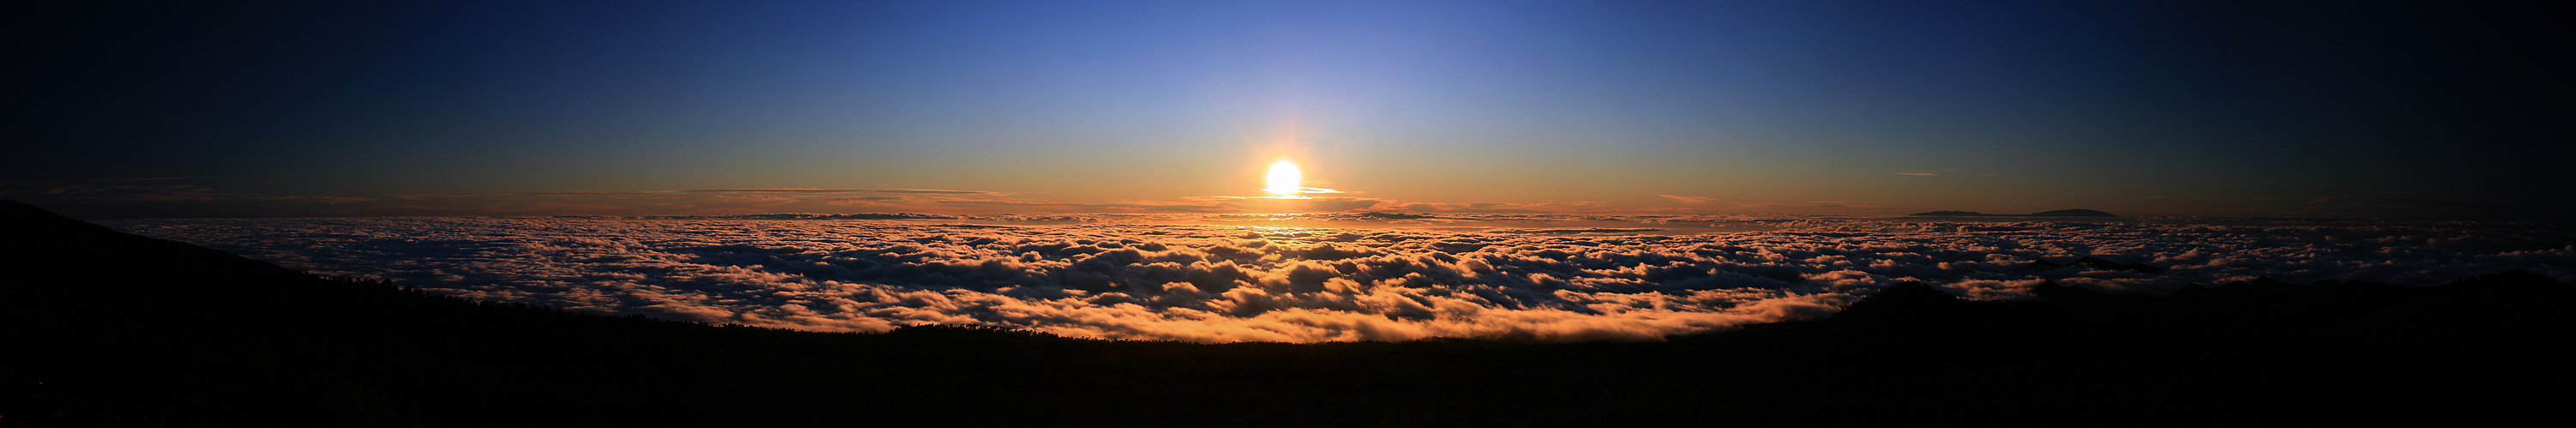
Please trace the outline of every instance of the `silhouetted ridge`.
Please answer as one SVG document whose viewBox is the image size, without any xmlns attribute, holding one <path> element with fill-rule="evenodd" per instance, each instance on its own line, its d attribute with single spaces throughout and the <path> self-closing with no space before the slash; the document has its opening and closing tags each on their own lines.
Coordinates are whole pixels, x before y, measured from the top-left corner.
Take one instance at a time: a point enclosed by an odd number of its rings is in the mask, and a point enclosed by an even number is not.
<svg viewBox="0 0 2576 428">
<path fill-rule="evenodd" d="M 2154 273 L 2161 272 L 2162 268 L 2141 264 L 2122 263 L 2089 256 L 2078 259 L 2074 264 L 2089 266 L 2105 270 L 2112 270 L 2135 271 L 2147 273 Z"/>
<path fill-rule="evenodd" d="M 2060 285 L 2053 280 L 2044 280 L 2043 282 L 2032 287 L 2028 292 L 2035 297 L 2058 300 L 2080 300 L 2100 297 L 2099 293 L 2084 287 Z"/>
<path fill-rule="evenodd" d="M 1058 342 L 1074 340 L 1042 332 L 1015 329 L 979 326 L 949 325 L 930 324 L 902 327 L 882 334 L 886 337 L 921 342 L 966 343 L 982 343 L 989 344 L 1012 343 Z"/>
<path fill-rule="evenodd" d="M 2386 300 L 2395 301 L 2391 305 L 2359 314 L 2353 328 L 2448 340 L 2531 340 L 2526 335 L 2496 328 L 2500 326 L 2516 326 L 2542 331 L 2576 331 L 2576 320 L 2565 315 L 2569 304 L 2576 303 L 2576 287 L 2524 271 L 2515 270 L 2466 278 L 2439 286 L 2420 289 L 2402 289 Z M 2462 335 L 2485 335 L 2481 337 L 2466 337 Z"/>
<path fill-rule="evenodd" d="M 2547 277 L 2520 270 L 2512 270 L 2497 273 L 2480 275 L 2454 281 L 2437 288 L 2447 293 L 2502 295 L 2557 294 L 2571 291 L 2569 285 Z"/>
<path fill-rule="evenodd" d="M 84 282 L 74 278 L 91 274 L 111 272 L 127 276 L 164 274 L 181 275 L 244 275 L 268 280 L 307 279 L 307 275 L 269 263 L 252 260 L 189 244 L 117 232 L 106 227 L 65 217 L 19 201 L 0 199 L 0 252 L 0 260 L 23 264 L 23 268 L 10 273 L 20 280 L 33 282 L 51 280 Z M 76 267 L 131 260 L 109 266 L 98 266 L 96 271 L 79 272 Z M 178 287 L 182 284 L 153 284 L 155 288 Z"/>
<path fill-rule="evenodd" d="M 2168 295 L 2171 298 L 2184 301 L 2209 297 L 2216 292 L 2209 288 L 2197 283 L 2189 283 Z"/>
<path fill-rule="evenodd" d="M 1845 308 L 1829 319 L 1836 322 L 1859 323 L 1886 322 L 1901 320 L 1917 321 L 1928 320 L 1939 320 L 1951 318 L 1962 302 L 1958 297 L 1919 282 L 1909 281 L 1880 289 Z"/>
<path fill-rule="evenodd" d="M 22 238 L 49 231 L 56 233 L 92 233 L 113 232 L 105 227 L 65 217 L 20 201 L 12 200 L 0 200 L 0 234 L 14 238 Z M 85 232 L 68 232 L 73 230 L 87 231 Z"/>
</svg>

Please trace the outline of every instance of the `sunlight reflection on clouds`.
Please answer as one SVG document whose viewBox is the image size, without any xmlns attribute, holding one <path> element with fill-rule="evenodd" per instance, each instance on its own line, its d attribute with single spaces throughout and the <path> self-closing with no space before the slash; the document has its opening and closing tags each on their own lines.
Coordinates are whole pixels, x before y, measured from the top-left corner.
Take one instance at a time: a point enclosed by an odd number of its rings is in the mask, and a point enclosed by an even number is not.
<svg viewBox="0 0 2576 428">
<path fill-rule="evenodd" d="M 1378 227 L 1264 227 L 1251 224 L 1155 224 L 1095 219 L 869 219 L 800 217 L 619 219 L 595 218 L 380 218 L 111 221 L 120 230 L 196 243 L 321 274 L 391 279 L 445 294 L 553 306 L 575 311 L 832 331 L 877 331 L 923 323 L 981 324 L 1035 329 L 1073 336 L 1208 342 L 1402 340 L 1436 337 L 1645 340 L 1762 322 L 1822 317 L 1882 286 L 1919 280 L 1971 298 L 2011 299 L 2042 279 L 2112 291 L 2162 293 L 2181 286 L 2269 276 L 2295 282 L 2344 278 L 2418 285 L 2506 269 L 2526 269 L 2565 281 L 2576 278 L 2576 247 L 2563 246 L 2564 237 L 2520 228 L 2437 223 L 2253 224 L 2126 222 L 1941 222 L 1798 217 L 1642 218 L 1495 215 L 1445 218 L 1307 218 L 1321 223 Z M 2159 273 L 2077 268 L 2035 270 L 2032 260 L 2066 261 L 2088 255 L 2167 268 Z M 1578 224 L 1586 227 L 1522 227 L 1541 224 Z"/>
</svg>

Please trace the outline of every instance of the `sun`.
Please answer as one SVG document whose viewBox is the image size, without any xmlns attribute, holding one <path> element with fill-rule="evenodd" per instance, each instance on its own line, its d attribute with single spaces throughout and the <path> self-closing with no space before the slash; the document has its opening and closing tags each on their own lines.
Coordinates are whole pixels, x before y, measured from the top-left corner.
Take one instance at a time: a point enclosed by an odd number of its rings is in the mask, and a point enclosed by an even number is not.
<svg viewBox="0 0 2576 428">
<path fill-rule="evenodd" d="M 1292 161 L 1282 160 L 1270 166 L 1267 178 L 1268 186 L 1265 191 L 1282 196 L 1290 196 L 1302 193 L 1303 173 Z"/>
<path fill-rule="evenodd" d="M 1293 161 L 1281 160 L 1271 165 L 1267 174 L 1267 187 L 1262 190 L 1272 195 L 1257 198 L 1272 199 L 1313 199 L 1309 194 L 1326 194 L 1345 193 L 1340 190 L 1305 186 L 1305 178 L 1303 172 Z"/>
</svg>

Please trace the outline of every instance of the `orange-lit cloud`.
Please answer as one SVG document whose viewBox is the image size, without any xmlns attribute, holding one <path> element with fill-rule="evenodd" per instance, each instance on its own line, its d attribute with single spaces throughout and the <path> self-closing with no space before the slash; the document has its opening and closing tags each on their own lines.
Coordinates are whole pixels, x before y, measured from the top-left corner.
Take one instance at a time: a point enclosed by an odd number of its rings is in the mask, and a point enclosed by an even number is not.
<svg viewBox="0 0 2576 428">
<path fill-rule="evenodd" d="M 1822 317 L 1873 289 L 1916 280 L 1968 298 L 2012 299 L 2044 280 L 2107 292 L 2163 293 L 2191 283 L 2209 284 L 2267 276 L 2297 283 L 2358 276 L 2419 286 L 2502 269 L 2524 269 L 2564 281 L 2576 278 L 2576 247 L 2564 247 L 2564 229 L 2536 234 L 2524 224 L 2390 221 L 2254 226 L 2216 224 L 1892 221 L 1790 216 L 1723 218 L 1660 218 L 1626 228 L 1514 229 L 1489 226 L 1577 216 L 1452 214 L 1433 217 L 1335 214 L 1342 217 L 1445 221 L 1434 228 L 1366 229 L 1123 223 L 1111 220 L 909 215 L 777 215 L 701 216 L 682 223 L 583 218 L 355 218 L 246 221 L 136 220 L 106 222 L 123 231 L 196 242 L 322 274 L 393 279 L 444 294 L 562 307 L 573 311 L 830 331 L 877 331 L 923 323 L 973 324 L 1035 329 L 1073 336 L 1213 342 L 1266 341 L 1305 342 L 1470 337 L 1552 340 L 1645 340 L 1761 322 Z M 1720 221 L 1765 226 L 1773 231 L 1689 235 L 1644 235 L 1676 224 Z M 2160 272 L 2032 265 L 2040 259 L 2062 264 L 2088 256 L 2162 267 Z"/>
</svg>

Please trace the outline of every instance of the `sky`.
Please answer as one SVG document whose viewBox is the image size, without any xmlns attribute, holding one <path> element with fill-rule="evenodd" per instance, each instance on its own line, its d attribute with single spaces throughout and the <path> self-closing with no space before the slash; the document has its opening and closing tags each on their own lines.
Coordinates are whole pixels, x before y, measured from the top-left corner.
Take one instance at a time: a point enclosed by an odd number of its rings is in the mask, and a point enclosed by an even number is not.
<svg viewBox="0 0 2576 428">
<path fill-rule="evenodd" d="M 446 215 L 687 215 L 769 213 L 1243 213 L 1276 212 L 1803 214 L 1886 216 L 1937 210 L 2020 213 L 2083 207 L 2127 215 L 2274 216 L 2555 217 L 2576 205 L 2566 194 L 2573 36 L 2560 13 L 2533 6 L 2348 2 L 2005 1 L 1595 2 L 1166 2 L 1014 1 L 860 2 L 430 2 L 38 2 L 13 15 L 8 156 L 0 156 L 0 194 L 83 218 Z M 1304 170 L 1304 186 L 1337 191 L 1268 199 L 1266 168 L 1285 159 Z"/>
</svg>

